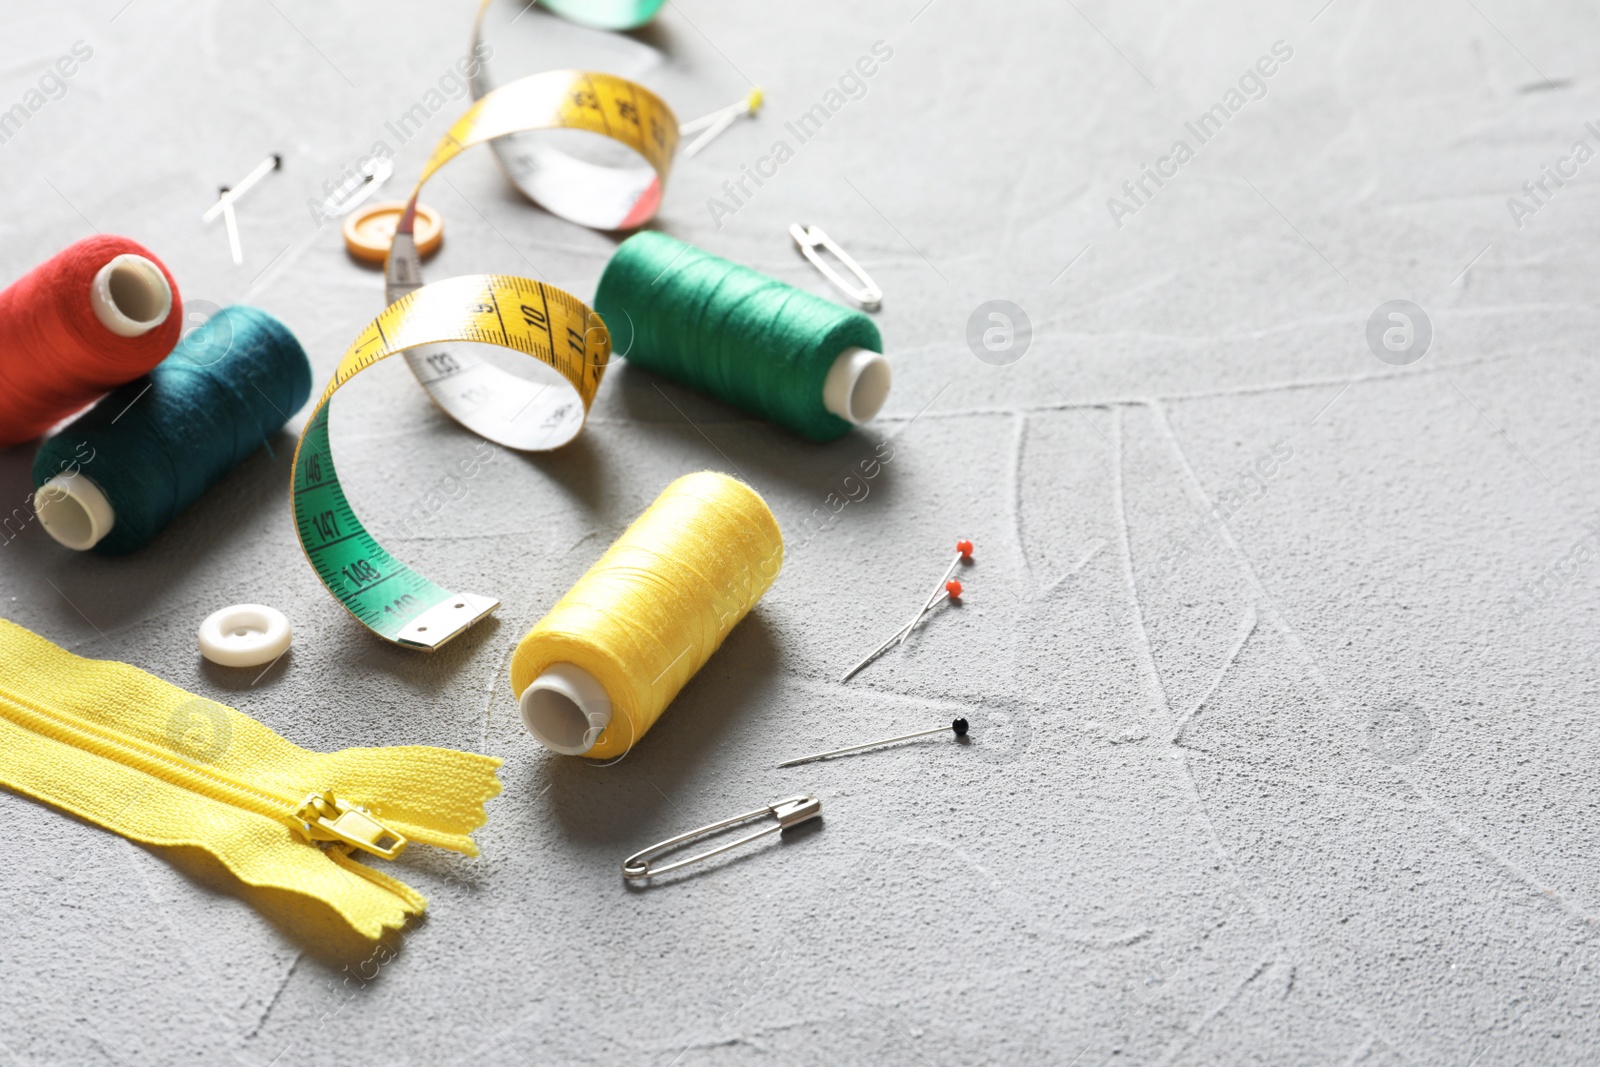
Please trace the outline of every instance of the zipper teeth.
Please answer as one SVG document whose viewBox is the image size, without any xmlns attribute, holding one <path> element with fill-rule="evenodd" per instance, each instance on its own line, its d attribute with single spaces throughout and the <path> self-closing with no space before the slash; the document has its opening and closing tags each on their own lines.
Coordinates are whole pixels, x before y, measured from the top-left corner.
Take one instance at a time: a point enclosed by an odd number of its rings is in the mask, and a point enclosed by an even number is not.
<svg viewBox="0 0 1600 1067">
<path fill-rule="evenodd" d="M 155 750 L 145 743 L 67 713 L 59 712 L 0 688 L 0 714 L 7 703 L 24 714 L 6 716 L 25 728 L 86 751 L 103 756 L 191 791 L 284 822 L 296 807 L 293 801 L 246 784 L 220 772 L 206 768 L 175 755 Z M 102 751 L 108 748 L 132 754 L 133 759 L 119 759 Z M 24 720 L 31 716 L 45 720 L 44 728 Z"/>
<path fill-rule="evenodd" d="M 157 748 L 66 712 L 59 712 L 0 687 L 0 716 L 56 741 L 107 758 L 210 799 L 229 804 L 293 827 L 300 799 L 272 793 Z M 453 842 L 460 834 L 404 820 L 384 819 L 388 827 L 403 832 L 409 840 L 447 848 L 458 848 Z M 120 758 L 106 749 L 132 754 L 132 759 Z M 27 721 L 30 717 L 43 720 L 43 724 Z"/>
</svg>

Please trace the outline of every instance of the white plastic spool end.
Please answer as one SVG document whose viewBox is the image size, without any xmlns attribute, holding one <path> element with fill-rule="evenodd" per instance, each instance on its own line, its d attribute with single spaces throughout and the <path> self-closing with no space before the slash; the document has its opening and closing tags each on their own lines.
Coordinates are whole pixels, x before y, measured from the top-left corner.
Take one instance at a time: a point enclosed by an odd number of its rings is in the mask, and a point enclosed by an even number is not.
<svg viewBox="0 0 1600 1067">
<path fill-rule="evenodd" d="M 90 304 L 97 318 L 110 332 L 123 337 L 135 337 L 145 334 L 165 321 L 172 308 L 172 291 L 161 269 L 147 257 L 134 254 L 119 254 L 104 264 L 90 284 Z"/>
<path fill-rule="evenodd" d="M 855 425 L 860 425 L 875 417 L 887 400 L 892 378 L 890 364 L 882 354 L 857 347 L 850 347 L 841 352 L 832 365 L 824 382 L 823 403 L 828 411 Z"/>
<path fill-rule="evenodd" d="M 551 665 L 525 689 L 520 698 L 520 708 L 525 724 L 534 737 L 551 750 L 566 755 L 584 755 L 594 747 L 601 733 L 612 720 L 612 704 L 606 690 L 589 672 L 571 663 L 559 662 Z"/>
<path fill-rule="evenodd" d="M 86 476 L 79 474 L 53 476 L 34 494 L 34 507 L 42 526 L 51 537 L 64 546 L 79 551 L 89 550 L 105 537 L 115 525 L 114 508 L 99 487 Z"/>
</svg>

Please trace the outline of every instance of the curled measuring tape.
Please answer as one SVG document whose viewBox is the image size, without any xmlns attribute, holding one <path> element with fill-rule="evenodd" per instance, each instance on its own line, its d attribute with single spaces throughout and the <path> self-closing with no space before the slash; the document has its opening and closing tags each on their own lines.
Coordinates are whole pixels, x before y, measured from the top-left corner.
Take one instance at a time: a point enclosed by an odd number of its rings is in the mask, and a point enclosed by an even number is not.
<svg viewBox="0 0 1600 1067">
<path fill-rule="evenodd" d="M 606 230 L 634 229 L 656 214 L 679 137 L 679 123 L 670 108 L 650 90 L 615 75 L 569 71 L 549 71 L 493 88 L 485 58 L 473 66 L 469 81 L 478 107 L 509 93 L 515 101 L 508 108 L 531 116 L 543 110 L 551 120 L 496 131 L 478 139 L 493 139 L 491 146 L 512 183 L 526 196 L 558 216 L 591 228 Z M 631 149 L 633 159 L 594 162 L 571 155 L 542 132 L 555 129 L 578 129 L 600 134 Z M 491 0 L 483 0 L 474 23 L 471 55 L 483 56 L 483 21 Z M 476 105 L 456 126 L 472 118 Z M 568 15 L 566 6 L 552 8 Z"/>
<path fill-rule="evenodd" d="M 595 72 L 553 71 L 517 80 L 476 100 L 436 145 L 406 203 L 384 266 L 388 308 L 363 330 L 346 352 L 297 443 L 291 508 L 302 549 L 325 586 L 360 622 L 385 639 L 410 648 L 436 649 L 500 606 L 492 597 L 451 593 L 392 557 L 363 526 L 343 493 L 332 458 L 328 410 L 333 394 L 356 374 L 382 359 L 399 352 L 432 399 L 458 422 L 491 441 L 516 450 L 546 450 L 567 443 L 580 432 L 610 357 L 610 337 L 599 315 L 565 292 L 529 279 L 498 275 L 464 276 L 424 286 L 415 233 L 420 192 L 429 177 L 470 146 L 536 131 L 580 130 L 611 139 L 644 161 L 641 167 L 614 170 L 566 157 L 570 167 L 545 168 L 525 191 L 558 214 L 589 225 L 632 226 L 647 220 L 657 207 L 678 139 L 677 120 L 658 96 L 624 79 Z M 532 378 L 512 374 L 483 358 L 496 347 L 531 357 Z"/>
<path fill-rule="evenodd" d="M 427 161 L 399 223 L 386 265 L 386 286 L 390 302 L 422 286 L 420 261 L 414 237 L 417 197 L 430 176 L 468 147 L 491 141 L 519 189 L 551 212 L 583 225 L 604 229 L 625 229 L 644 224 L 657 210 L 679 137 L 677 120 L 665 102 L 645 88 L 620 77 L 597 72 L 562 70 L 527 76 L 480 97 L 445 134 Z M 641 167 L 610 167 L 579 160 L 542 144 L 500 149 L 501 142 L 521 134 L 556 130 L 578 130 L 605 137 L 632 150 L 645 164 Z"/>
<path fill-rule="evenodd" d="M 580 430 L 609 358 L 610 338 L 597 314 L 568 294 L 530 279 L 499 275 L 471 275 L 441 281 L 404 296 L 372 321 L 348 348 L 301 435 L 294 458 L 292 510 L 297 533 L 308 560 L 327 588 L 352 615 L 381 637 L 407 647 L 433 651 L 499 606 L 494 598 L 456 593 L 437 585 L 390 555 L 364 527 L 348 502 L 337 475 L 329 439 L 329 404 L 336 391 L 362 370 L 393 354 L 432 351 L 429 386 L 459 378 L 461 386 L 449 395 L 472 407 L 450 413 L 483 436 L 515 448 L 548 448 L 567 442 Z M 465 353 L 477 345 L 491 345 L 524 353 L 543 380 L 535 384 L 479 362 L 477 374 L 466 365 Z M 497 378 L 482 371 L 523 384 L 524 390 L 511 396 L 497 389 Z"/>
<path fill-rule="evenodd" d="M 609 74 L 588 74 L 579 70 L 552 70 L 513 82 L 477 101 L 452 125 L 428 159 L 400 218 L 384 269 L 384 285 L 390 304 L 422 289 L 422 260 L 415 242 L 419 196 L 429 177 L 468 148 L 523 130 L 590 130 L 633 148 L 650 164 L 650 183 L 633 210 L 647 210 L 640 221 L 655 213 L 678 139 L 677 120 L 651 91 Z M 423 344 L 405 351 L 406 364 L 436 403 L 461 424 L 497 444 L 520 450 L 540 450 L 568 443 L 581 427 L 592 391 L 579 412 L 547 394 L 545 382 L 530 382 L 489 363 L 468 346 Z M 586 308 L 576 324 L 579 336 L 604 327 Z M 569 180 L 581 188 L 587 180 L 575 176 Z M 603 363 L 595 369 L 595 378 L 606 369 Z M 547 426 L 548 419 L 557 419 L 559 426 Z"/>
<path fill-rule="evenodd" d="M 487 141 L 497 150 L 513 136 L 558 130 L 584 130 L 626 147 L 641 163 L 639 167 L 609 168 L 553 152 L 564 163 L 535 167 L 538 176 L 517 183 L 526 194 L 573 221 L 610 228 L 636 226 L 649 219 L 658 207 L 679 137 L 677 120 L 665 103 L 644 87 L 609 74 L 564 70 L 524 77 L 480 98 L 447 131 L 424 166 L 403 211 L 385 264 L 387 300 L 392 304 L 424 286 L 417 242 L 418 198 L 427 179 L 464 150 Z M 547 393 L 546 383 L 528 381 L 490 364 L 468 347 L 423 344 L 404 352 L 409 367 L 434 400 L 452 417 L 489 440 L 519 450 L 554 448 L 569 441 L 579 431 L 593 392 L 585 396 L 582 411 Z M 603 326 L 585 306 L 576 324 L 578 337 Z M 519 169 L 500 155 L 514 179 Z M 594 369 L 597 383 L 604 363 Z"/>
<path fill-rule="evenodd" d="M 477 100 L 445 134 L 428 159 L 402 213 L 385 265 L 386 296 L 391 305 L 424 286 L 416 237 L 418 198 L 429 177 L 467 148 L 520 133 L 555 130 L 585 130 L 625 145 L 644 161 L 648 180 L 641 185 L 630 178 L 625 186 L 603 182 L 588 171 L 627 176 L 632 170 L 614 171 L 569 158 L 577 170 L 561 174 L 561 187 L 572 192 L 563 202 L 579 208 L 622 212 L 628 226 L 644 222 L 655 212 L 678 139 L 676 118 L 662 101 L 647 89 L 612 75 L 578 71 L 551 71 L 518 80 Z M 407 364 L 434 400 L 452 417 L 487 439 L 514 449 L 548 449 L 567 442 L 580 429 L 592 392 L 585 399 L 582 413 L 566 408 L 570 434 L 546 429 L 536 416 L 556 417 L 558 405 L 544 395 L 545 387 L 501 370 L 466 348 L 420 345 L 405 352 Z M 578 322 L 578 335 L 603 324 Z M 500 409 L 508 408 L 521 413 L 508 420 Z"/>
</svg>

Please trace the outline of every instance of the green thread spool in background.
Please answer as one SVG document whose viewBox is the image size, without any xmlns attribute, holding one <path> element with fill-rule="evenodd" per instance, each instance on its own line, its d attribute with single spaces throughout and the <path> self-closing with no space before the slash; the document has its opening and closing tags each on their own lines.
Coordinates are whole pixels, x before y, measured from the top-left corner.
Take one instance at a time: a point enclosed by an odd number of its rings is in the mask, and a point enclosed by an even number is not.
<svg viewBox="0 0 1600 1067">
<path fill-rule="evenodd" d="M 313 378 L 304 349 L 285 325 L 268 313 L 244 305 L 224 308 L 182 340 L 174 351 L 147 375 L 114 390 L 40 448 L 32 468 L 37 514 L 51 536 L 69 547 L 117 556 L 144 546 L 181 512 L 277 432 L 309 398 Z"/>
<path fill-rule="evenodd" d="M 832 441 L 875 414 L 889 391 L 889 370 L 878 329 L 868 317 L 655 231 L 635 234 L 616 249 L 601 278 L 594 305 L 611 333 L 613 352 L 739 408 L 785 426 L 814 441 Z M 831 371 L 849 381 L 841 387 L 854 420 L 842 417 L 823 402 Z M 839 357 L 853 350 L 865 350 L 850 367 Z"/>
<path fill-rule="evenodd" d="M 635 29 L 650 21 L 664 4 L 664 0 L 544 0 L 544 6 L 555 12 L 580 24 L 600 29 L 617 30 Z"/>
</svg>

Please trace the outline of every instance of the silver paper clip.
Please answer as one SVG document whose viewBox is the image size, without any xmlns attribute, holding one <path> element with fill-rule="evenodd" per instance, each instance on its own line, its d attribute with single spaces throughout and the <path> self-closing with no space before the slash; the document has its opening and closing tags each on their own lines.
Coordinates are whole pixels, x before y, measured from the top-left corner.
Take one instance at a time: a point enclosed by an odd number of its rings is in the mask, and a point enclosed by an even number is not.
<svg viewBox="0 0 1600 1067">
<path fill-rule="evenodd" d="M 806 226 L 796 223 L 790 226 L 789 231 L 798 248 L 812 264 L 837 288 L 847 296 L 859 303 L 865 310 L 874 311 L 879 309 L 884 293 L 859 264 L 818 226 Z M 859 288 L 848 281 L 819 253 L 819 247 L 830 253 L 851 272 L 860 284 Z"/>
<path fill-rule="evenodd" d="M 821 801 L 809 795 L 796 795 L 775 802 L 765 807 L 704 826 L 653 845 L 627 858 L 622 865 L 623 875 L 629 879 L 645 879 L 670 872 L 748 843 L 768 834 L 785 830 L 820 816 Z M 688 842 L 769 815 L 775 817 L 778 823 L 686 859 L 657 867 L 649 863 L 653 857 L 672 850 Z"/>
</svg>

